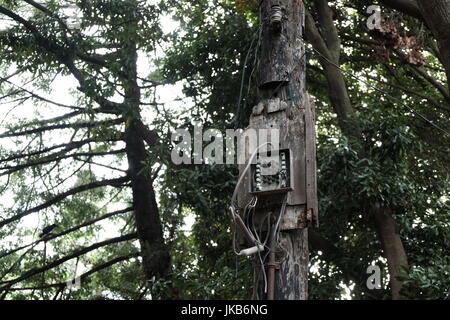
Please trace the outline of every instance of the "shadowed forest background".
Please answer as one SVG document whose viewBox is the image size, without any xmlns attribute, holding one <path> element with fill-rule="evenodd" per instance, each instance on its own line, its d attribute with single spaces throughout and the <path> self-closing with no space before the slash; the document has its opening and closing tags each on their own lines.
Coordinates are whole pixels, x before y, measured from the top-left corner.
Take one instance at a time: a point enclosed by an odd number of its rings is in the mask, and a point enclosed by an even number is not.
<svg viewBox="0 0 450 320">
<path fill-rule="evenodd" d="M 236 165 L 173 165 L 171 133 L 178 128 L 192 129 L 193 121 L 200 121 L 205 128 L 225 129 L 244 128 L 256 100 L 258 53 L 260 41 L 259 1 L 245 0 L 146 0 L 84 0 L 64 1 L 0 0 L 0 299 L 250 299 L 253 291 L 252 260 L 235 256 L 231 248 L 231 235 L 228 208 L 239 172 Z M 450 217 L 450 86 L 450 0 L 361 0 L 347 1 L 305 0 L 306 85 L 316 104 L 320 228 L 310 230 L 310 265 L 309 299 L 448 299 L 450 283 L 449 229 Z M 380 290 L 368 290 L 366 268 L 373 264 L 381 266 L 383 284 Z M 367 7 L 380 4 L 383 18 L 379 29 L 369 30 Z M 66 284 L 79 278 L 79 287 Z"/>
</svg>

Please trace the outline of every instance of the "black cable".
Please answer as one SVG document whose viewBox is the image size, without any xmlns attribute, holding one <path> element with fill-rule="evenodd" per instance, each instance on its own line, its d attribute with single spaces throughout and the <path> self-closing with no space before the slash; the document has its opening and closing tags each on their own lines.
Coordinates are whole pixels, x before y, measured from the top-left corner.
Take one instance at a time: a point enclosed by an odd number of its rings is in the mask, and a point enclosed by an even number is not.
<svg viewBox="0 0 450 320">
<path fill-rule="evenodd" d="M 248 50 L 245 58 L 244 63 L 242 70 L 240 89 L 238 100 L 236 108 L 235 116 L 233 120 L 236 129 L 239 123 L 239 117 L 241 106 L 243 91 L 244 84 L 245 78 L 245 74 L 250 53 L 253 47 L 253 44 L 257 38 L 260 34 L 260 32 L 261 24 L 258 28 L 257 32 L 253 37 Z"/>
</svg>

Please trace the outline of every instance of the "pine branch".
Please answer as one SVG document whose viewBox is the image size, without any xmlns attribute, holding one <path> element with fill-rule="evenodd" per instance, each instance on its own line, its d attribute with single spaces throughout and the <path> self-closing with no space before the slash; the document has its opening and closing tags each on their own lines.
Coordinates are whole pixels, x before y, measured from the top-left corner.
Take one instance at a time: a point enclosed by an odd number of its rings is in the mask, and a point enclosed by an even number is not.
<svg viewBox="0 0 450 320">
<path fill-rule="evenodd" d="M 0 288 L 0 292 L 7 290 L 13 285 L 34 276 L 42 273 L 53 268 L 58 266 L 69 260 L 79 257 L 87 253 L 102 247 L 112 244 L 131 240 L 136 239 L 137 235 L 136 233 L 132 233 L 126 235 L 106 240 L 78 250 L 68 255 L 54 261 L 42 267 L 33 269 L 26 272 L 21 276 L 9 281 L 3 282 L 4 286 Z"/>
<path fill-rule="evenodd" d="M 129 255 L 117 257 L 102 264 L 95 266 L 95 267 L 79 276 L 80 282 L 83 282 L 91 276 L 91 275 L 109 267 L 120 262 L 128 260 L 132 258 L 138 257 L 140 254 L 137 252 Z M 58 282 L 60 283 L 47 284 L 42 286 L 34 287 L 8 288 L 7 291 L 14 291 L 35 290 L 39 290 L 53 288 L 59 288 L 63 289 L 67 286 L 67 282 Z"/>
<path fill-rule="evenodd" d="M 78 230 L 82 228 L 103 220 L 114 216 L 132 211 L 134 209 L 131 207 L 125 209 L 119 210 L 105 214 L 97 218 L 83 223 L 66 230 L 57 234 L 52 235 L 48 236 L 44 239 L 40 239 L 28 244 L 11 250 L 7 252 L 0 255 L 0 259 L 12 254 L 16 252 L 37 244 L 43 241 L 49 241 L 63 236 Z"/>
<path fill-rule="evenodd" d="M 66 154 L 58 157 L 54 155 L 58 155 L 65 152 L 60 152 L 53 155 L 47 156 L 39 160 L 13 166 L 3 166 L 0 170 L 8 170 L 1 173 L 0 176 L 9 175 L 13 173 L 27 168 L 45 164 L 70 158 L 76 158 L 85 156 L 89 157 L 111 155 L 125 153 L 127 149 L 119 149 L 115 150 L 100 152 L 83 152 L 70 154 Z"/>
<path fill-rule="evenodd" d="M 69 190 L 54 197 L 50 200 L 42 204 L 32 208 L 24 211 L 12 217 L 0 221 L 0 228 L 1 228 L 10 223 L 17 221 L 26 216 L 32 213 L 40 211 L 62 201 L 68 197 L 86 191 L 106 186 L 117 186 L 129 181 L 129 176 L 119 178 L 94 182 L 89 184 L 82 185 L 78 187 Z"/>
<path fill-rule="evenodd" d="M 86 144 L 92 143 L 113 142 L 119 141 L 122 139 L 109 139 L 100 141 L 97 139 L 85 139 L 87 140 L 75 141 L 67 143 L 57 145 L 40 150 L 27 153 L 23 153 L 15 154 L 6 158 L 0 159 L 0 163 L 5 162 L 22 159 L 43 154 L 60 148 L 65 148 L 61 151 L 56 154 L 61 154 L 61 152 L 67 153 L 67 152 L 80 147 Z"/>
<path fill-rule="evenodd" d="M 124 119 L 120 118 L 117 119 L 113 119 L 95 122 L 91 122 L 75 123 L 55 125 L 47 126 L 43 126 L 38 128 L 17 132 L 15 130 L 0 134 L 0 138 L 6 138 L 15 137 L 40 133 L 47 131 L 65 129 L 93 128 L 104 125 L 117 125 L 123 123 Z"/>
</svg>

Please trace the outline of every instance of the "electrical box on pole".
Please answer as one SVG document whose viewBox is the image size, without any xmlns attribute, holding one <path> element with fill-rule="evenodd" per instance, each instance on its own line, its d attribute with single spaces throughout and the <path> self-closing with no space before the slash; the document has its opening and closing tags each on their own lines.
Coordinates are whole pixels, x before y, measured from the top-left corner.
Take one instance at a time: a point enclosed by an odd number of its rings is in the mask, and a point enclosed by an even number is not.
<svg viewBox="0 0 450 320">
<path fill-rule="evenodd" d="M 301 300 L 307 299 L 307 285 L 309 256 L 308 245 L 308 227 L 318 226 L 317 186 L 316 181 L 315 114 L 314 105 L 305 90 L 305 70 L 304 47 L 302 34 L 304 26 L 304 8 L 301 0 L 262 0 L 260 8 L 261 35 L 259 53 L 259 70 L 258 97 L 260 102 L 253 108 L 248 127 L 243 134 L 244 139 L 248 131 L 262 132 L 268 136 L 254 144 L 244 140 L 242 144 L 245 150 L 246 163 L 240 166 L 240 180 L 237 187 L 237 199 L 233 217 L 241 220 L 254 240 L 252 253 L 260 256 L 255 261 L 257 298 Z"/>
</svg>

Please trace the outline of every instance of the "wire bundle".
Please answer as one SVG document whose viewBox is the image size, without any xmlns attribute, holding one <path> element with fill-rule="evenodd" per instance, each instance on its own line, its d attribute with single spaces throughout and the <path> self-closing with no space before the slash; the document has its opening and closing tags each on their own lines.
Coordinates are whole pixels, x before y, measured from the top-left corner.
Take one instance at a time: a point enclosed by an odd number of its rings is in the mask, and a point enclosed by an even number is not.
<svg viewBox="0 0 450 320">
<path fill-rule="evenodd" d="M 264 280 L 264 292 L 267 292 L 267 276 L 265 268 L 265 264 L 270 253 L 277 248 L 284 252 L 283 259 L 277 263 L 281 264 L 288 256 L 288 251 L 281 245 L 279 236 L 281 220 L 285 213 L 287 204 L 287 193 L 284 197 L 279 214 L 276 221 L 272 224 L 272 212 L 270 211 L 264 216 L 258 227 L 255 224 L 255 215 L 258 198 L 257 196 L 253 196 L 243 209 L 241 216 L 237 207 L 237 196 L 238 190 L 251 164 L 256 156 L 259 149 L 271 142 L 267 142 L 256 148 L 239 178 L 232 196 L 230 208 L 230 213 L 232 224 L 232 244 L 234 253 L 239 256 L 249 256 L 257 254 Z M 239 228 L 246 241 L 255 246 L 249 248 L 240 250 L 237 245 L 237 234 L 236 229 Z M 264 235 L 263 227 L 267 222 L 267 228 Z M 270 241 L 275 243 L 271 246 L 267 243 Z M 267 251 L 262 257 L 262 251 Z"/>
</svg>

